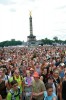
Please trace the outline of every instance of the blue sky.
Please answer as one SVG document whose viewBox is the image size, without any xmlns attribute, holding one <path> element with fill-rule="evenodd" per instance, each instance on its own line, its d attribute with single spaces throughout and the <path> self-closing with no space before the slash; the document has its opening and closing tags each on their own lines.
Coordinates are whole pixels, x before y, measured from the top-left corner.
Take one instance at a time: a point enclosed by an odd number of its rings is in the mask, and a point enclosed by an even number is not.
<svg viewBox="0 0 66 100">
<path fill-rule="evenodd" d="M 27 36 L 30 34 L 29 29 L 29 11 L 32 11 L 33 25 L 33 34 L 36 35 L 37 40 L 38 39 L 43 39 L 47 37 L 47 38 L 52 39 L 53 39 L 54 36 L 57 36 L 58 38 L 59 39 L 66 40 L 66 0 L 0 0 L 0 32 L 1 36 L 0 37 L 0 41 L 2 41 L 14 39 L 24 41 L 22 40 L 27 41 Z"/>
</svg>

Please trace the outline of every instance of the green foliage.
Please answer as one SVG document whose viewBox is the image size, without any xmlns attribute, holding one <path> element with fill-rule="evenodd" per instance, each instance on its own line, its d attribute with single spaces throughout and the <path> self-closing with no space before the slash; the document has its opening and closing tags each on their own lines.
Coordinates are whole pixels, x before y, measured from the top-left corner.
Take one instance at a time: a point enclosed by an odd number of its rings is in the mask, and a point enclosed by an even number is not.
<svg viewBox="0 0 66 100">
<path fill-rule="evenodd" d="M 57 39 L 59 38 L 55 36 L 53 39 L 54 40 L 47 39 L 49 38 L 41 39 L 41 43 L 44 45 L 45 44 L 52 45 L 54 43 L 62 44 L 66 44 L 66 39 L 65 41 Z"/>
<path fill-rule="evenodd" d="M 62 42 L 64 43 L 65 44 L 66 44 L 66 40 Z"/>
<path fill-rule="evenodd" d="M 9 46 L 13 46 L 22 45 L 22 42 L 20 41 L 15 41 L 15 39 L 10 40 L 12 41 L 6 41 L 0 42 L 0 47 Z"/>
<path fill-rule="evenodd" d="M 44 39 L 43 39 L 40 41 L 44 44 L 52 45 L 52 44 L 54 41 L 46 38 Z"/>
<path fill-rule="evenodd" d="M 45 44 L 51 45 L 55 43 L 64 44 L 66 44 L 66 40 L 62 41 L 64 40 L 59 40 L 57 36 L 56 36 L 52 39 L 54 40 L 47 39 L 49 38 L 41 39 L 40 42 L 41 40 L 40 45 L 47 45 Z M 5 47 L 10 46 L 15 46 L 24 44 L 24 41 L 16 41 L 15 39 L 11 39 L 11 41 L 6 41 L 0 42 L 0 47 L 4 47 L 5 45 Z"/>
<path fill-rule="evenodd" d="M 53 38 L 56 43 L 58 41 L 58 37 L 56 36 Z"/>
</svg>

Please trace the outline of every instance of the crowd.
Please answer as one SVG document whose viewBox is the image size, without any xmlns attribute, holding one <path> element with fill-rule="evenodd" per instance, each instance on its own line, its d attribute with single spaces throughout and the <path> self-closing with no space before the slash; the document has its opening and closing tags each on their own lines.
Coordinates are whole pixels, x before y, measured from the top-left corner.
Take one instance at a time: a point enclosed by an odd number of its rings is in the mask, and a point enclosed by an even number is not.
<svg viewBox="0 0 66 100">
<path fill-rule="evenodd" d="M 0 48 L 0 100 L 66 100 L 66 47 L 62 46 L 58 47 L 54 46 L 37 46 L 35 47 L 6 47 Z"/>
</svg>

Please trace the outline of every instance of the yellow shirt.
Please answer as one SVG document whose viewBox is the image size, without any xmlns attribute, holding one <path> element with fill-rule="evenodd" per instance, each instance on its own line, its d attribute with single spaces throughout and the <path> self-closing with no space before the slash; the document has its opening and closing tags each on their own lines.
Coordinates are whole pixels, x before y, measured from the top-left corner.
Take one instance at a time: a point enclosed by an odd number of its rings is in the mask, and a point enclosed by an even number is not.
<svg viewBox="0 0 66 100">
<path fill-rule="evenodd" d="M 17 82 L 19 87 L 20 87 L 20 92 L 22 92 L 22 80 L 20 74 L 18 78 L 15 76 L 14 77 Z"/>
</svg>

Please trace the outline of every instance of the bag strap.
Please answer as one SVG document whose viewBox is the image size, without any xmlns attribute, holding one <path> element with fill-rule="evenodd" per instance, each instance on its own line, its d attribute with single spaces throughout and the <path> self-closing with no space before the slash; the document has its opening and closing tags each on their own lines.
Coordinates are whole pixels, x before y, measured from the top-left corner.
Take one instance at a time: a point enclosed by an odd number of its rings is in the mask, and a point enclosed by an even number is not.
<svg viewBox="0 0 66 100">
<path fill-rule="evenodd" d="M 18 86 L 18 93 L 15 95 L 13 91 L 11 89 L 10 92 L 12 96 L 11 100 L 16 100 L 16 97 L 19 96 L 20 96 L 20 88 Z"/>
<path fill-rule="evenodd" d="M 11 96 L 11 100 L 15 100 L 14 92 L 11 90 L 10 89 Z"/>
</svg>

